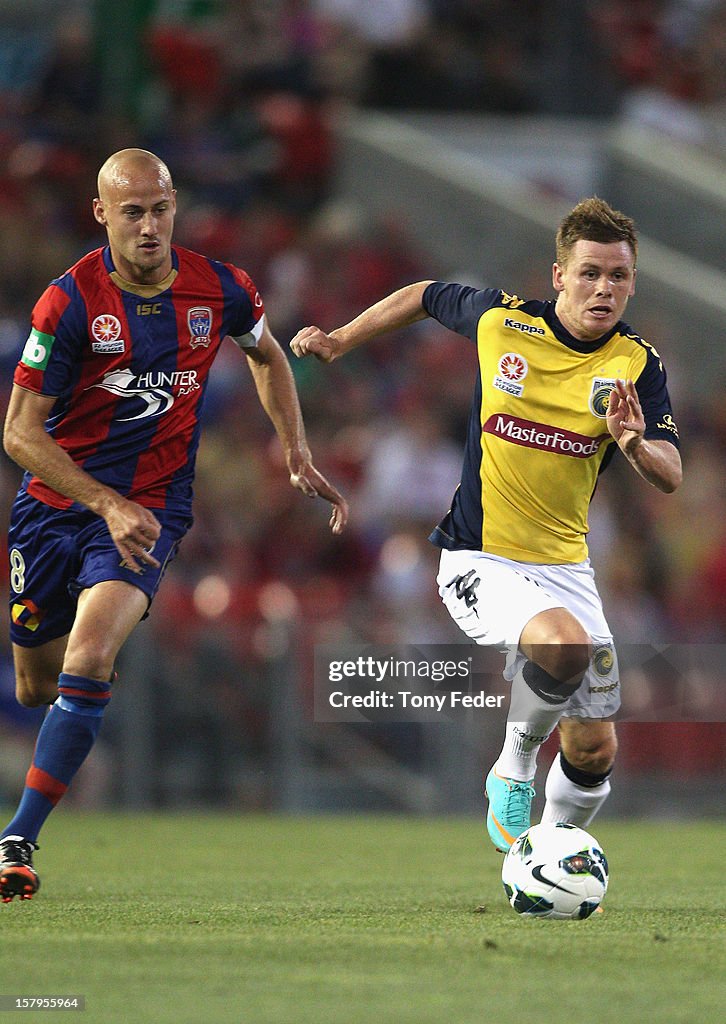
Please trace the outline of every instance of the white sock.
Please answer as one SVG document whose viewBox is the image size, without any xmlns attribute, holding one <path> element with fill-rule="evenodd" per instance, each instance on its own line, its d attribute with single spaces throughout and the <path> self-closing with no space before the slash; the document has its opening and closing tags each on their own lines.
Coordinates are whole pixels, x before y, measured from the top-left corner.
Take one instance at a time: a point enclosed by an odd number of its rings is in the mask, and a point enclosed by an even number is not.
<svg viewBox="0 0 726 1024">
<path fill-rule="evenodd" d="M 495 764 L 495 769 L 500 776 L 518 781 L 531 781 L 534 777 L 536 770 L 537 757 L 541 744 L 548 737 L 530 731 L 528 723 L 507 721 L 505 738 L 502 750 Z"/>
<path fill-rule="evenodd" d="M 530 781 L 534 778 L 539 748 L 555 728 L 566 706 L 566 702 L 561 705 L 552 705 L 539 698 L 526 683 L 520 670 L 513 678 L 509 717 L 507 721 L 504 745 L 495 766 L 497 773 L 502 776 L 519 781 Z"/>
<path fill-rule="evenodd" d="M 549 771 L 545 787 L 546 802 L 541 821 L 550 823 L 565 822 L 586 828 L 592 821 L 611 791 L 609 779 L 593 787 L 580 786 L 571 781 L 563 772 L 559 752 Z"/>
</svg>

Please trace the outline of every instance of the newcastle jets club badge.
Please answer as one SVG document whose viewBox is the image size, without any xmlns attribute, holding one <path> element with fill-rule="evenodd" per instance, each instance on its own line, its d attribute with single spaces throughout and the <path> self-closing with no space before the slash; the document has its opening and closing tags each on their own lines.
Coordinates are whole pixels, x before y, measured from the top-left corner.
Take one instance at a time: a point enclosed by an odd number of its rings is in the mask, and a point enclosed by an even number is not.
<svg viewBox="0 0 726 1024">
<path fill-rule="evenodd" d="M 212 311 L 209 307 L 199 306 L 189 308 L 187 319 L 190 332 L 190 344 L 193 349 L 200 346 L 208 347 L 211 341 L 212 319 Z"/>
</svg>

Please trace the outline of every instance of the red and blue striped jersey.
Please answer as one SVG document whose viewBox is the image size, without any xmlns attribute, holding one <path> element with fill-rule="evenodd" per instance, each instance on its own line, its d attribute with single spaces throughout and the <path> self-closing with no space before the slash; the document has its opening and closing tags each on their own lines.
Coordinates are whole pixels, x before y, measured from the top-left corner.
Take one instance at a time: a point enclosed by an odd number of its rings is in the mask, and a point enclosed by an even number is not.
<svg viewBox="0 0 726 1024">
<path fill-rule="evenodd" d="M 52 437 L 86 473 L 145 507 L 190 513 L 194 467 L 200 432 L 200 417 L 209 371 L 223 339 L 229 335 L 243 348 L 256 346 L 264 326 L 264 305 L 251 279 L 240 269 L 177 246 L 172 247 L 172 270 L 165 280 L 154 286 L 134 285 L 123 280 L 115 269 L 108 246 L 89 253 L 48 287 L 32 311 L 32 329 L 13 377 L 17 385 L 38 394 L 57 397 L 45 427 Z M 53 507 L 66 508 L 73 503 L 27 472 L 23 483 L 30 494 Z"/>
</svg>

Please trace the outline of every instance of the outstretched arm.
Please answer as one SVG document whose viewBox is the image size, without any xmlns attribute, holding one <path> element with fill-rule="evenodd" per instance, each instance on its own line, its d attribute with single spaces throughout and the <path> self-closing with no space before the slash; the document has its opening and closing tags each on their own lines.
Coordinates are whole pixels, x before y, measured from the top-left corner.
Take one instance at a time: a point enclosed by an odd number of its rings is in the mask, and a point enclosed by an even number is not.
<svg viewBox="0 0 726 1024">
<path fill-rule="evenodd" d="M 430 281 L 422 281 L 402 288 L 371 306 L 346 325 L 327 334 L 314 325 L 303 329 L 293 338 L 290 344 L 295 355 L 301 357 L 312 355 L 324 362 L 331 362 L 357 346 L 379 335 L 402 328 L 424 318 L 428 315 L 423 306 L 423 294 Z"/>
<path fill-rule="evenodd" d="M 245 348 L 244 352 L 248 359 L 259 398 L 279 437 L 290 474 L 290 483 L 309 497 L 320 496 L 332 504 L 330 523 L 333 533 L 340 534 L 347 523 L 348 509 L 347 503 L 337 490 L 315 467 L 307 444 L 302 416 L 293 376 L 287 358 L 266 325 L 256 348 Z"/>
<path fill-rule="evenodd" d="M 656 439 L 645 440 L 644 434 L 646 425 L 634 382 L 618 380 L 614 389 L 611 393 L 607 413 L 607 427 L 630 463 L 644 479 L 663 492 L 671 493 L 680 485 L 682 478 L 682 467 L 679 451 L 670 442 Z"/>
<path fill-rule="evenodd" d="M 45 422 L 56 399 L 29 391 L 13 385 L 4 428 L 4 447 L 8 455 L 24 469 L 29 471 L 58 493 L 85 506 L 105 520 L 114 543 L 125 562 L 135 572 L 141 572 L 140 562 L 158 567 L 159 563 L 150 552 L 161 531 L 160 524 L 151 511 L 125 498 L 81 469 L 45 430 Z"/>
</svg>

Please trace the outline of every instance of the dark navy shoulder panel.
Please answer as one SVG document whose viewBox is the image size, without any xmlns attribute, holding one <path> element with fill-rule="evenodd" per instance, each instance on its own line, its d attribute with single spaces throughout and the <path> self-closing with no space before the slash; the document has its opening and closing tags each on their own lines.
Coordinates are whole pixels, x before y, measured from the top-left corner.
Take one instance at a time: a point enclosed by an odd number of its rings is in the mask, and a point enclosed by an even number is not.
<svg viewBox="0 0 726 1024">
<path fill-rule="evenodd" d="M 435 282 L 427 287 L 423 296 L 423 305 L 426 312 L 448 328 L 471 339 L 476 342 L 479 321 L 486 312 L 497 307 L 510 310 L 515 315 L 520 312 L 535 318 L 544 316 L 548 305 L 546 301 L 520 299 L 515 295 L 494 288 L 480 289 L 454 283 Z"/>
<path fill-rule="evenodd" d="M 635 383 L 636 388 L 646 424 L 645 439 L 659 439 L 668 441 L 676 447 L 680 447 L 678 430 L 674 420 L 670 398 L 667 386 L 667 376 L 661 360 L 655 349 L 638 336 L 626 325 L 622 325 L 621 332 L 642 347 L 646 353 L 646 362 Z"/>
<path fill-rule="evenodd" d="M 434 282 L 425 289 L 423 297 L 423 306 L 427 313 L 446 327 L 476 342 L 478 324 L 482 314 L 500 303 L 502 292 L 498 289 L 477 289 L 472 287 L 454 283 Z"/>
</svg>

